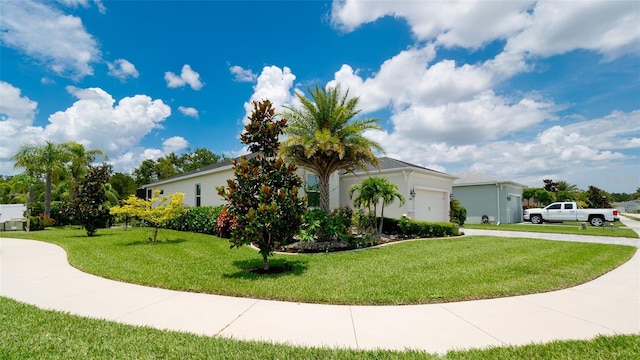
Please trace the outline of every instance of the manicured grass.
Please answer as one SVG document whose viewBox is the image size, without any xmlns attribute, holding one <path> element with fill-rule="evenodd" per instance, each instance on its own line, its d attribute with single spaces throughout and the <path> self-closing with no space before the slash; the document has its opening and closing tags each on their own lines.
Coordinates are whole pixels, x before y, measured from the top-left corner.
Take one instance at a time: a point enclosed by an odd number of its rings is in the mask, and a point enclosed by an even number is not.
<svg viewBox="0 0 640 360">
<path fill-rule="evenodd" d="M 550 233 L 569 234 L 593 236 L 623 237 L 630 238 L 640 238 L 636 232 L 629 228 L 621 227 L 620 223 L 614 223 L 614 227 L 594 227 L 587 224 L 587 229 L 582 229 L 579 222 L 573 223 L 551 224 L 540 224 L 536 225 L 532 224 L 502 224 L 498 225 L 492 224 L 465 224 L 463 228 L 472 229 L 499 230 L 506 231 L 516 231 L 531 232 Z"/>
<path fill-rule="evenodd" d="M 70 263 L 82 270 L 108 278 L 146 285 L 178 290 L 300 302 L 343 304 L 411 304 L 446 302 L 500 297 L 549 291 L 584 283 L 605 273 L 630 259 L 637 248 L 626 246 L 479 236 L 401 242 L 388 246 L 351 252 L 295 255 L 276 255 L 270 260 L 273 265 L 280 265 L 286 260 L 292 267 L 292 271 L 276 275 L 255 275 L 246 270 L 261 265 L 261 258 L 256 251 L 247 247 L 230 250 L 228 240 L 200 234 L 162 230 L 158 239 L 166 239 L 162 243 L 150 244 L 145 241 L 152 230 L 141 228 L 100 230 L 96 236 L 89 239 L 81 229 L 55 228 L 28 234 L 29 238 L 44 240 L 61 245 L 67 252 Z M 11 233 L 15 236 L 27 237 L 26 233 Z"/>
<path fill-rule="evenodd" d="M 607 337 L 601 336 L 589 341 L 559 341 L 541 345 L 531 345 L 516 347 L 498 347 L 485 350 L 452 351 L 442 356 L 438 356 L 419 351 L 391 351 L 381 350 L 369 351 L 342 349 L 296 347 L 265 342 L 242 341 L 213 337 L 208 337 L 172 331 L 163 331 L 145 327 L 137 327 L 75 316 L 56 311 L 44 311 L 0 296 L 0 359 L 7 359 L 155 359 L 357 359 L 532 359 L 635 359 L 640 352 L 640 335 L 622 335 Z"/>
</svg>

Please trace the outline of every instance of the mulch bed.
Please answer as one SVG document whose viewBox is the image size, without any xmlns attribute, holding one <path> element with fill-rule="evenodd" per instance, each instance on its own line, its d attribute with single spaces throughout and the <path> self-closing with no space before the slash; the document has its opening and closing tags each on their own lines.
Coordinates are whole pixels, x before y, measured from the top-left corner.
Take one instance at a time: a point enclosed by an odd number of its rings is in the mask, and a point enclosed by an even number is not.
<svg viewBox="0 0 640 360">
<path fill-rule="evenodd" d="M 301 241 L 290 244 L 278 250 L 278 252 L 295 253 L 319 253 L 345 251 L 366 248 L 394 242 L 402 241 L 407 239 L 395 236 L 384 235 L 378 239 L 373 238 L 367 241 L 358 242 L 359 246 L 354 246 L 354 243 L 349 243 L 345 241 Z"/>
</svg>

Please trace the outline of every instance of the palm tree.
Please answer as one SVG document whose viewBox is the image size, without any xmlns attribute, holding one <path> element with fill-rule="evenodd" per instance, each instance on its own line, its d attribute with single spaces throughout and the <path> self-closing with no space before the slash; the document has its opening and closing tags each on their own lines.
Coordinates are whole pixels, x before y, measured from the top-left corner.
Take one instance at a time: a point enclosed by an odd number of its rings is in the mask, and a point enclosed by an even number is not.
<svg viewBox="0 0 640 360">
<path fill-rule="evenodd" d="M 61 144 L 62 150 L 67 153 L 70 159 L 67 165 L 68 171 L 71 178 L 71 191 L 70 200 L 75 200 L 77 196 L 77 186 L 89 169 L 89 165 L 95 161 L 96 157 L 101 156 L 106 160 L 107 157 L 104 151 L 97 149 L 86 150 L 84 145 L 71 141 Z"/>
<path fill-rule="evenodd" d="M 329 195 L 329 183 L 330 175 L 336 171 L 341 170 L 353 171 L 357 168 L 365 170 L 367 164 L 378 165 L 378 161 L 373 151 L 383 152 L 381 145 L 374 141 L 363 137 L 362 132 L 369 130 L 380 130 L 379 119 L 373 118 L 354 120 L 354 117 L 361 111 L 356 109 L 359 101 L 358 97 L 348 99 L 348 90 L 342 95 L 339 86 L 329 89 L 320 88 L 316 85 L 314 90 L 308 89 L 311 99 L 306 98 L 301 92 L 296 94 L 301 104 L 301 108 L 285 107 L 282 116 L 288 119 L 288 125 L 284 130 L 284 134 L 289 136 L 281 143 L 280 154 L 292 160 L 298 165 L 315 172 L 319 179 L 320 208 L 326 211 L 330 211 Z"/>
<path fill-rule="evenodd" d="M 64 164 L 70 159 L 68 154 L 61 145 L 47 141 L 44 145 L 40 146 L 33 144 L 23 144 L 13 158 L 16 162 L 13 166 L 25 168 L 28 175 L 35 176 L 45 176 L 45 188 L 44 211 L 45 216 L 50 216 L 51 204 L 51 199 L 52 181 L 53 177 L 64 170 Z"/>
<path fill-rule="evenodd" d="M 360 184 L 356 184 L 350 187 L 348 191 L 350 196 L 353 200 L 354 206 L 359 207 L 364 206 L 370 209 L 373 208 L 373 214 L 377 217 L 377 207 L 381 200 L 382 202 L 381 207 L 380 222 L 377 228 L 377 235 L 381 237 L 384 218 L 384 207 L 390 205 L 397 198 L 400 202 L 401 206 L 405 201 L 404 196 L 398 191 L 398 187 L 396 184 L 389 182 L 387 178 L 373 177 L 369 177 Z M 354 199 L 353 196 L 357 192 L 358 194 Z"/>
<path fill-rule="evenodd" d="M 26 208 L 26 212 L 25 216 L 27 220 L 26 223 L 26 232 L 29 233 L 30 229 L 30 219 L 31 215 L 30 210 L 30 204 L 28 194 L 32 189 L 37 180 L 31 176 L 25 173 L 24 173 L 13 176 L 11 179 L 11 184 L 13 185 L 13 189 L 16 193 L 17 196 L 22 196 L 24 199 L 24 203 Z"/>
<path fill-rule="evenodd" d="M 579 191 L 579 189 L 577 185 L 573 184 L 570 184 L 566 181 L 562 180 L 557 182 L 557 187 L 558 191 L 577 192 Z"/>
</svg>

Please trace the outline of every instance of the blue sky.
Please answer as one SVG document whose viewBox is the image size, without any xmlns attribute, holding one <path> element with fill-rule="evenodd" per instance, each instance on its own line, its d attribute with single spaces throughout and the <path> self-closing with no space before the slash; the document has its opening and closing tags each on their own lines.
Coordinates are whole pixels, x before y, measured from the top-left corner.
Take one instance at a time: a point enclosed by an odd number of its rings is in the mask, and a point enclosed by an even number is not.
<svg viewBox="0 0 640 360">
<path fill-rule="evenodd" d="M 636 1 L 268 1 L 200 1 L 0 0 L 0 175 L 16 174 L 11 157 L 23 143 L 74 141 L 106 151 L 116 171 L 129 172 L 145 159 L 201 147 L 232 157 L 244 152 L 238 138 L 252 101 L 268 98 L 277 106 L 297 106 L 295 93 L 316 86 L 340 86 L 359 98 L 362 117 L 379 117 L 384 130 L 365 134 L 383 145 L 388 156 L 449 173 L 473 170 L 536 187 L 542 186 L 542 179 L 564 180 L 585 189 L 591 184 L 610 192 L 634 192 L 640 184 L 640 4 Z"/>
</svg>

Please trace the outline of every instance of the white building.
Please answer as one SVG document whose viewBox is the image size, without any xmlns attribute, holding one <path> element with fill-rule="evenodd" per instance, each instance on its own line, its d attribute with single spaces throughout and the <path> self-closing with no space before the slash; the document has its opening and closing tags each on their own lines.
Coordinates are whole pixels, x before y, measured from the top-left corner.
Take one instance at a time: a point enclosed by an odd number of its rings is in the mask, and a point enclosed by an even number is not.
<svg viewBox="0 0 640 360">
<path fill-rule="evenodd" d="M 406 202 L 402 207 L 397 200 L 389 206 L 385 207 L 385 216 L 398 218 L 405 214 L 417 220 L 445 222 L 449 222 L 449 204 L 454 176 L 386 157 L 379 158 L 380 170 L 372 166 L 366 172 L 360 171 L 340 175 L 336 172 L 330 177 L 330 205 L 332 209 L 342 206 L 353 206 L 348 194 L 348 190 L 351 185 L 361 183 L 366 177 L 377 176 L 386 178 L 391 182 L 397 184 L 400 192 L 404 195 Z M 143 186 L 145 197 L 151 197 L 156 190 L 165 195 L 180 192 L 185 193 L 184 204 L 189 207 L 225 205 L 226 201 L 218 194 L 217 187 L 226 185 L 228 180 L 234 177 L 231 159 L 202 168 Z M 304 189 L 309 198 L 310 206 L 317 206 L 318 202 L 317 185 L 317 176 L 312 172 L 302 167 L 297 170 L 305 183 Z"/>
</svg>

